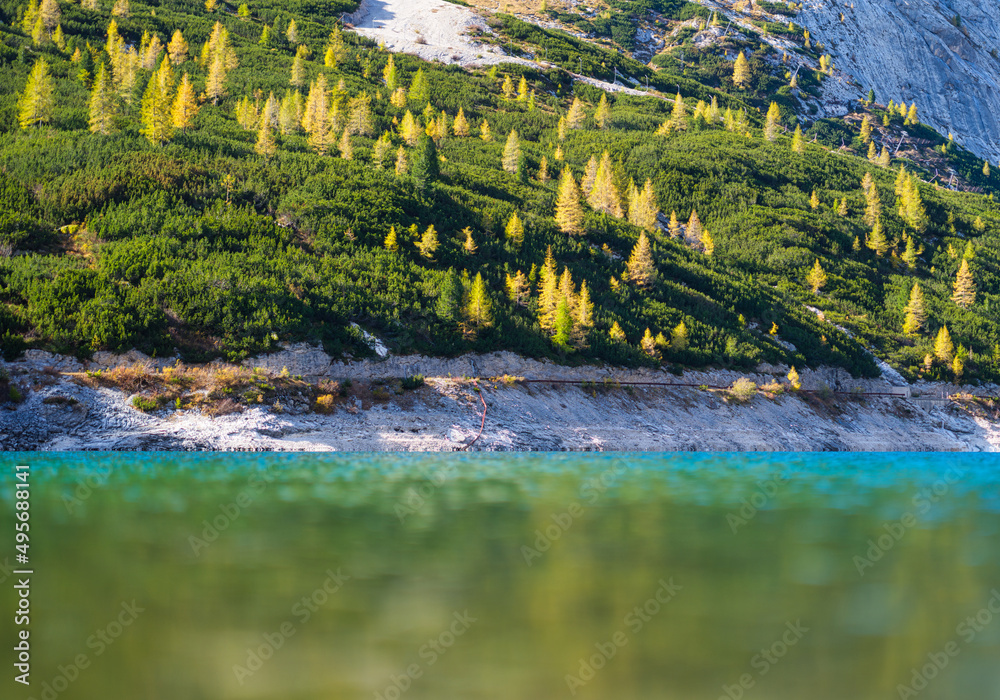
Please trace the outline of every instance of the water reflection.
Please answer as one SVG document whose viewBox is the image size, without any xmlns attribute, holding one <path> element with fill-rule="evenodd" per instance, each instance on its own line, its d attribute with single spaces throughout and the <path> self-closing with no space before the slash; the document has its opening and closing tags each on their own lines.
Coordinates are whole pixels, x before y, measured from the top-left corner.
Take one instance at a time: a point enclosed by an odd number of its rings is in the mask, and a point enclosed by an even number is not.
<svg viewBox="0 0 1000 700">
<path fill-rule="evenodd" d="M 918 686 L 926 663 L 941 662 L 920 698 L 989 697 L 999 685 L 1000 624 L 983 624 L 971 639 L 956 632 L 965 619 L 986 608 L 1000 581 L 1000 484 L 994 458 L 970 455 L 177 455 L 19 455 L 34 467 L 34 696 L 67 672 L 81 654 L 89 661 L 58 698 L 490 698 L 858 698 L 900 698 L 900 685 Z M 124 605 L 138 610 L 134 623 L 114 629 Z M 5 586 L 4 606 L 14 600 Z"/>
</svg>

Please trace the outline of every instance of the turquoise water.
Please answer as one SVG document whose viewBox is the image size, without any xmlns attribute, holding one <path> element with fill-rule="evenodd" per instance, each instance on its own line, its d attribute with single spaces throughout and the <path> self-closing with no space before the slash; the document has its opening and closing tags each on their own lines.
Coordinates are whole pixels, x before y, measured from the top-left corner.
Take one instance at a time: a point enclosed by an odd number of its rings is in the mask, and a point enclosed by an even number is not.
<svg viewBox="0 0 1000 700">
<path fill-rule="evenodd" d="M 5 698 L 213 699 L 450 698 L 754 699 L 1000 699 L 1000 469 L 994 456 L 889 454 L 643 455 L 571 454 L 431 455 L 9 454 L 4 456 L 0 561 L 13 556 L 13 464 L 31 464 L 31 689 L 12 683 L 14 579 L 0 570 Z"/>
</svg>

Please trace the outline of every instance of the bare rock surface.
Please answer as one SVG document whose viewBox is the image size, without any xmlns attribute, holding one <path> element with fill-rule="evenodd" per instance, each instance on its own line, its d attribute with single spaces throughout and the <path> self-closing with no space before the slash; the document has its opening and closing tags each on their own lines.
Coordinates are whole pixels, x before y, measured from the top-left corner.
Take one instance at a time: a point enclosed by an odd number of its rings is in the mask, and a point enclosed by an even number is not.
<svg viewBox="0 0 1000 700">
<path fill-rule="evenodd" d="M 839 69 L 853 76 L 865 93 L 872 87 L 879 103 L 886 104 L 890 100 L 916 102 L 921 120 L 944 134 L 953 133 L 957 141 L 977 154 L 995 163 L 1000 156 L 1000 60 L 993 55 L 1000 43 L 1000 4 L 976 0 L 858 0 L 847 2 L 829 2 L 825 0 L 804 0 L 803 9 L 794 20 L 808 28 L 816 40 L 824 43 Z"/>
</svg>

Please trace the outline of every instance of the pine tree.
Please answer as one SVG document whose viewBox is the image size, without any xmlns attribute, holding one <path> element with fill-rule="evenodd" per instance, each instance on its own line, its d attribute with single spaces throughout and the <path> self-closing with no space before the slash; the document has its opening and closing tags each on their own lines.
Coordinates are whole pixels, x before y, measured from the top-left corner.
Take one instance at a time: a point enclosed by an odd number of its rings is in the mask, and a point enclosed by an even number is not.
<svg viewBox="0 0 1000 700">
<path fill-rule="evenodd" d="M 428 102 L 430 98 L 430 88 L 428 79 L 420 67 L 415 75 L 409 90 L 409 99 L 414 102 L 419 104 Z"/>
<path fill-rule="evenodd" d="M 864 143 L 868 143 L 871 141 L 873 128 L 870 115 L 866 114 L 863 119 L 860 131 L 861 138 Z"/>
<path fill-rule="evenodd" d="M 510 218 L 505 228 L 505 238 L 514 250 L 520 250 L 524 240 L 524 230 L 522 222 L 516 213 Z"/>
<path fill-rule="evenodd" d="M 255 151 L 260 155 L 267 157 L 273 156 L 276 151 L 276 144 L 273 136 L 271 120 L 268 117 L 267 110 L 262 110 L 258 127 L 258 134 L 255 146 Z"/>
<path fill-rule="evenodd" d="M 346 128 L 351 135 L 356 135 L 370 137 L 374 134 L 374 122 L 371 107 L 371 97 L 366 93 L 361 93 L 350 100 L 348 104 L 348 116 Z"/>
<path fill-rule="evenodd" d="M 421 256 L 429 260 L 433 260 L 433 256 L 439 246 L 438 236 L 434 226 L 430 225 L 422 235 L 416 246 Z"/>
<path fill-rule="evenodd" d="M 18 116 L 19 126 L 24 129 L 52 121 L 54 109 L 54 82 L 49 72 L 49 68 L 44 58 L 38 58 L 30 74 L 24 91 L 18 101 Z"/>
<path fill-rule="evenodd" d="M 434 140 L 425 134 L 420 137 L 415 153 L 412 170 L 412 177 L 418 190 L 424 190 L 427 184 L 435 182 L 440 177 L 440 168 L 438 152 Z"/>
<path fill-rule="evenodd" d="M 469 125 L 464 113 L 464 109 L 460 108 L 452 126 L 452 129 L 455 136 L 463 138 L 469 136 Z"/>
<path fill-rule="evenodd" d="M 681 235 L 681 228 L 675 210 L 671 212 L 670 220 L 668 226 L 668 232 L 671 238 L 679 238 Z"/>
<path fill-rule="evenodd" d="M 556 308 L 558 301 L 558 284 L 559 280 L 556 272 L 556 268 L 551 246 L 548 246 L 545 260 L 541 269 L 538 307 L 539 323 L 542 329 L 551 330 L 554 326 Z"/>
<path fill-rule="evenodd" d="M 304 61 L 308 54 L 308 48 L 304 45 L 300 45 L 297 49 L 292 63 L 290 79 L 290 84 L 296 88 L 301 88 L 305 83 L 305 70 Z"/>
<path fill-rule="evenodd" d="M 905 249 L 900 258 L 906 263 L 908 268 L 911 272 L 915 270 L 918 259 L 924 250 L 923 245 L 918 248 L 912 236 L 905 236 Z"/>
<path fill-rule="evenodd" d="M 899 215 L 908 225 L 918 232 L 922 232 L 927 227 L 927 215 L 919 191 L 916 178 L 908 173 L 903 182 L 900 196 Z"/>
<path fill-rule="evenodd" d="M 329 36 L 328 42 L 324 56 L 324 63 L 325 67 L 334 68 L 344 59 L 347 54 L 340 26 L 335 24 L 333 30 Z"/>
<path fill-rule="evenodd" d="M 813 267 L 807 276 L 807 283 L 814 294 L 818 294 L 820 290 L 824 287 L 827 281 L 827 275 L 821 266 L 819 260 L 817 258 Z"/>
<path fill-rule="evenodd" d="M 179 66 L 187 60 L 189 47 L 180 30 L 176 29 L 173 34 L 171 40 L 168 44 L 167 51 L 171 61 L 175 66 Z"/>
<path fill-rule="evenodd" d="M 766 139 L 770 141 L 774 141 L 777 135 L 780 117 L 780 112 L 777 103 L 772 101 L 766 115 L 765 127 L 764 134 Z"/>
<path fill-rule="evenodd" d="M 953 289 L 952 301 L 963 309 L 967 309 L 975 303 L 976 292 L 976 288 L 973 276 L 969 269 L 968 260 L 963 258 Z"/>
<path fill-rule="evenodd" d="M 283 135 L 289 135 L 297 132 L 301 124 L 303 117 L 303 106 L 301 93 L 296 90 L 292 90 L 288 89 L 281 101 L 279 109 L 279 125 Z"/>
<path fill-rule="evenodd" d="M 918 283 L 915 283 L 911 291 L 910 297 L 905 309 L 905 318 L 903 330 L 906 335 L 916 335 L 923 327 L 927 320 L 923 293 Z"/>
<path fill-rule="evenodd" d="M 478 249 L 478 247 L 474 239 L 471 227 L 467 227 L 461 232 L 466 235 L 462 247 L 464 252 L 468 255 L 475 255 Z"/>
<path fill-rule="evenodd" d="M 648 288 L 654 283 L 657 277 L 657 271 L 653 261 L 651 247 L 646 232 L 642 231 L 638 240 L 631 253 L 627 266 L 629 281 L 639 287 Z"/>
<path fill-rule="evenodd" d="M 802 154 L 804 151 L 804 142 L 802 130 L 800 125 L 796 125 L 795 131 L 793 135 L 792 144 L 792 148 L 793 152 Z"/>
<path fill-rule="evenodd" d="M 511 174 L 516 174 L 521 160 L 521 152 L 518 134 L 516 130 L 511 130 L 504 149 L 502 160 L 502 166 L 505 171 Z"/>
<path fill-rule="evenodd" d="M 269 25 L 265 24 L 262 29 L 261 34 L 258 40 L 258 45 L 265 47 L 270 46 L 271 42 L 271 28 Z"/>
<path fill-rule="evenodd" d="M 679 92 L 677 92 L 673 105 L 670 122 L 674 129 L 685 129 L 686 107 L 683 98 Z"/>
<path fill-rule="evenodd" d="M 580 193 L 573 175 L 567 165 L 562 172 L 559 189 L 559 193 L 555 215 L 556 222 L 562 232 L 571 235 L 579 235 L 584 233 L 583 222 L 583 211 L 580 201 Z"/>
<path fill-rule="evenodd" d="M 682 321 L 672 330 L 670 344 L 672 349 L 679 352 L 687 350 L 689 346 L 689 334 L 685 323 Z"/>
<path fill-rule="evenodd" d="M 398 84 L 398 72 L 392 55 L 390 55 L 386 66 L 383 71 L 383 80 L 385 84 L 390 91 L 395 91 L 399 85 Z"/>
<path fill-rule="evenodd" d="M 467 327 L 471 327 L 473 334 L 480 329 L 489 327 L 493 324 L 492 307 L 487 288 L 481 273 L 477 273 L 470 290 L 464 310 L 464 315 Z"/>
<path fill-rule="evenodd" d="M 609 151 L 605 151 L 597 168 L 592 189 L 589 196 L 588 201 L 594 210 L 606 213 L 617 218 L 622 218 L 623 214 L 621 206 L 619 193 L 614 183 L 614 174 Z"/>
<path fill-rule="evenodd" d="M 405 150 L 403 146 L 400 146 L 397 151 L 395 166 L 395 175 L 400 176 L 407 174 L 409 170 L 409 165 Z"/>
<path fill-rule="evenodd" d="M 162 144 L 171 138 L 173 132 L 171 109 L 173 101 L 173 72 L 169 60 L 164 59 L 157 70 L 150 79 L 142 99 L 141 110 L 142 127 L 140 130 L 154 146 Z"/>
<path fill-rule="evenodd" d="M 109 73 L 106 69 L 105 64 L 101 60 L 93 86 L 89 106 L 89 127 L 91 132 L 103 135 L 110 135 L 116 131 L 114 122 L 115 114 L 114 90 Z"/>
<path fill-rule="evenodd" d="M 866 173 L 862 181 L 862 185 L 866 200 L 866 209 L 864 217 L 865 224 L 869 226 L 873 226 L 881 220 L 882 209 L 879 194 L 872 177 L 870 173 Z"/>
<path fill-rule="evenodd" d="M 595 114 L 595 120 L 598 126 L 602 130 L 607 129 L 611 121 L 611 112 L 606 93 L 602 93 L 601 99 Z"/>
<path fill-rule="evenodd" d="M 188 75 L 185 72 L 178 87 L 171 109 L 171 124 L 173 128 L 183 130 L 192 126 L 194 118 L 198 111 L 199 107 L 196 100 L 195 91 Z"/>
<path fill-rule="evenodd" d="M 573 330 L 573 323 L 571 311 L 568 302 L 564 297 L 558 300 L 554 318 L 554 326 L 553 341 L 556 346 L 562 348 L 567 348 L 571 339 Z"/>
<path fill-rule="evenodd" d="M 734 85 L 739 88 L 744 89 L 748 87 L 751 75 L 749 65 L 744 52 L 741 51 L 737 57 L 734 64 L 733 79 Z"/>
<path fill-rule="evenodd" d="M 689 245 L 694 246 L 700 243 L 703 231 L 703 227 L 697 214 L 696 210 L 692 210 L 689 220 L 685 228 L 685 240 Z"/>
<path fill-rule="evenodd" d="M 619 323 L 616 320 L 609 331 L 609 337 L 613 343 L 622 343 L 627 342 L 627 338 Z"/>
<path fill-rule="evenodd" d="M 329 114 L 329 102 L 326 77 L 322 72 L 311 84 L 302 119 L 302 125 L 308 136 L 308 142 L 310 147 L 319 154 L 325 154 L 329 148 L 332 135 Z"/>
<path fill-rule="evenodd" d="M 874 251 L 880 257 L 885 255 L 889 248 L 889 243 L 883 231 L 881 220 L 879 218 L 875 223 L 870 234 L 868 235 L 866 243 L 867 247 Z"/>
<path fill-rule="evenodd" d="M 349 129 L 345 128 L 338 143 L 338 148 L 341 158 L 348 161 L 353 160 L 354 156 L 353 146 Z"/>
<path fill-rule="evenodd" d="M 714 253 L 715 246 L 713 238 L 707 228 L 702 230 L 700 241 L 701 247 L 706 256 L 711 257 Z"/>
<path fill-rule="evenodd" d="M 647 179 L 643 188 L 638 194 L 634 203 L 630 202 L 629 213 L 629 219 L 631 223 L 651 233 L 656 232 L 659 211 L 653 190 L 651 180 Z M 676 216 L 673 220 L 676 224 Z"/>
<path fill-rule="evenodd" d="M 585 118 L 585 114 L 583 104 L 579 98 L 580 97 L 575 97 L 570 109 L 566 117 L 566 126 L 571 129 L 579 129 L 583 127 Z"/>
<path fill-rule="evenodd" d="M 948 364 L 952 362 L 954 355 L 954 347 L 947 326 L 942 326 L 935 339 L 934 352 L 936 358 L 943 363 Z"/>
</svg>

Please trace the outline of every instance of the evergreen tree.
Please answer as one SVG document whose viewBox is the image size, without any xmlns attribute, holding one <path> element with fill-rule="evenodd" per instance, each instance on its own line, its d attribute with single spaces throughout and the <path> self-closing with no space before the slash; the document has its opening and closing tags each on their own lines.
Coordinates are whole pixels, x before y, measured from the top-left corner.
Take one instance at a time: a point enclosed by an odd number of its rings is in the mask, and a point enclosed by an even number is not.
<svg viewBox="0 0 1000 700">
<path fill-rule="evenodd" d="M 474 239 L 471 227 L 467 227 L 461 232 L 466 235 L 462 247 L 464 252 L 468 255 L 475 255 L 478 249 L 478 247 Z"/>
<path fill-rule="evenodd" d="M 827 281 L 827 275 L 821 266 L 818 258 L 817 258 L 813 267 L 807 276 L 807 283 L 814 294 L 818 294 L 820 290 L 824 287 Z"/>
<path fill-rule="evenodd" d="M 558 286 L 559 280 L 550 244 L 547 249 L 545 260 L 541 269 L 539 289 L 538 311 L 540 328 L 550 331 L 554 326 L 556 308 L 558 301 Z"/>
<path fill-rule="evenodd" d="M 634 201 L 630 201 L 629 212 L 629 220 L 632 224 L 652 233 L 656 231 L 659 211 L 653 190 L 651 180 L 647 179 L 642 190 L 638 191 Z M 673 220 L 676 224 L 676 216 Z"/>
<path fill-rule="evenodd" d="M 270 46 L 271 40 L 271 28 L 269 25 L 265 24 L 262 29 L 261 34 L 258 41 L 258 45 L 265 47 Z"/>
<path fill-rule="evenodd" d="M 925 308 L 924 297 L 921 289 L 919 283 L 915 283 L 911 291 L 910 297 L 905 309 L 905 318 L 903 330 L 906 335 L 916 335 L 924 326 L 927 320 L 927 314 Z"/>
<path fill-rule="evenodd" d="M 409 170 L 409 165 L 406 152 L 403 146 L 400 146 L 397 151 L 395 166 L 395 175 L 400 176 L 407 174 Z"/>
<path fill-rule="evenodd" d="M 615 321 L 609 331 L 609 337 L 613 343 L 623 343 L 627 342 L 627 338 L 619 323 Z"/>
<path fill-rule="evenodd" d="M 744 52 L 741 51 L 735 60 L 733 74 L 733 81 L 735 86 L 741 89 L 745 89 L 749 86 L 751 75 L 749 65 Z"/>
<path fill-rule="evenodd" d="M 700 242 L 702 237 L 703 229 L 702 225 L 698 216 L 696 210 L 692 210 L 689 220 L 685 228 L 685 239 L 688 244 L 692 246 L 697 246 Z"/>
<path fill-rule="evenodd" d="M 114 91 L 110 76 L 103 61 L 101 60 L 93 86 L 89 106 L 89 127 L 91 132 L 104 135 L 109 135 L 115 132 L 115 112 Z"/>
<path fill-rule="evenodd" d="M 905 241 L 905 249 L 900 258 L 906 263 L 908 268 L 911 272 L 915 270 L 918 259 L 924 250 L 923 245 L 918 248 L 912 236 L 906 236 Z"/>
<path fill-rule="evenodd" d="M 423 190 L 428 183 L 433 183 L 439 178 L 440 170 L 438 153 L 434 141 L 426 135 L 422 135 L 418 143 L 413 161 L 412 174 L 415 184 L 419 190 Z"/>
<path fill-rule="evenodd" d="M 464 313 L 466 324 L 473 334 L 483 328 L 491 327 L 493 323 L 492 312 L 492 305 L 486 284 L 481 273 L 477 273 L 469 291 L 468 300 L 465 306 Z"/>
<path fill-rule="evenodd" d="M 685 129 L 686 107 L 683 98 L 679 92 L 677 92 L 673 105 L 670 122 L 674 129 Z"/>
<path fill-rule="evenodd" d="M 348 115 L 346 129 L 352 135 L 356 135 L 370 137 L 374 134 L 374 122 L 371 107 L 371 97 L 366 93 L 362 93 L 350 99 L 348 106 Z"/>
<path fill-rule="evenodd" d="M 415 119 L 411 111 L 407 110 L 400 124 L 399 132 L 400 136 L 406 143 L 410 147 L 416 146 L 420 136 L 420 132 Z"/>
<path fill-rule="evenodd" d="M 601 99 L 595 114 L 595 120 L 598 126 L 602 130 L 607 129 L 611 121 L 611 112 L 606 93 L 602 93 Z"/>
<path fill-rule="evenodd" d="M 802 130 L 800 125 L 797 125 L 792 140 L 792 151 L 800 154 L 804 152 L 804 142 Z"/>
<path fill-rule="evenodd" d="M 877 220 L 870 233 L 867 238 L 866 245 L 880 257 L 885 255 L 889 248 L 889 243 L 883 231 L 881 220 Z"/>
<path fill-rule="evenodd" d="M 199 107 L 196 100 L 195 90 L 187 73 L 185 73 L 178 87 L 171 109 L 171 124 L 173 128 L 183 130 L 192 126 L 194 118 L 198 111 Z"/>
<path fill-rule="evenodd" d="M 306 83 L 304 61 L 308 54 L 308 48 L 304 45 L 300 45 L 297 49 L 292 63 L 290 79 L 290 84 L 296 88 L 300 88 Z"/>
<path fill-rule="evenodd" d="M 870 115 L 866 114 L 863 119 L 860 131 L 861 140 L 865 143 L 869 143 L 871 140 L 873 127 Z"/>
<path fill-rule="evenodd" d="M 866 173 L 862 181 L 862 185 L 866 200 L 866 209 L 864 217 L 864 221 L 866 225 L 872 227 L 881 220 L 881 204 L 879 194 L 872 177 L 870 173 Z"/>
<path fill-rule="evenodd" d="M 161 145 L 171 138 L 173 129 L 171 109 L 173 102 L 173 72 L 169 60 L 164 59 L 157 70 L 150 79 L 143 97 L 141 107 L 142 132 L 153 145 Z"/>
<path fill-rule="evenodd" d="M 384 240 L 384 248 L 390 252 L 398 252 L 399 246 L 398 237 L 394 226 L 391 226 L 389 233 L 386 236 Z"/>
<path fill-rule="evenodd" d="M 430 225 L 422 235 L 416 246 L 421 256 L 429 260 L 433 260 L 435 253 L 439 246 L 438 236 L 434 226 Z"/>
<path fill-rule="evenodd" d="M 518 134 L 516 130 L 511 130 L 504 149 L 502 160 L 502 166 L 505 171 L 511 174 L 516 174 L 521 160 L 521 152 Z"/>
<path fill-rule="evenodd" d="M 681 235 L 681 228 L 675 210 L 671 212 L 670 220 L 668 226 L 668 232 L 671 238 L 679 238 Z"/>
<path fill-rule="evenodd" d="M 780 112 L 776 102 L 772 101 L 766 115 L 764 135 L 767 140 L 774 141 L 777 135 L 780 118 Z"/>
<path fill-rule="evenodd" d="M 258 134 L 255 146 L 255 151 L 260 155 L 267 157 L 273 156 L 276 151 L 276 144 L 273 136 L 271 120 L 268 117 L 267 110 L 263 110 L 260 117 L 258 129 Z"/>
<path fill-rule="evenodd" d="M 44 58 L 38 58 L 29 76 L 25 89 L 18 101 L 18 122 L 22 129 L 50 122 L 53 116 L 54 108 L 54 82 L 49 72 L 49 68 Z"/>
<path fill-rule="evenodd" d="M 976 292 L 976 288 L 973 276 L 969 268 L 968 260 L 963 258 L 954 286 L 952 300 L 955 304 L 965 309 L 967 309 L 975 303 Z"/>
<path fill-rule="evenodd" d="M 950 364 L 954 356 L 954 347 L 947 326 L 942 326 L 937 335 L 935 340 L 934 351 L 935 357 L 944 364 Z"/>
<path fill-rule="evenodd" d="M 670 345 L 676 351 L 681 352 L 687 350 L 689 346 L 689 334 L 685 323 L 682 321 L 672 330 Z"/>
<path fill-rule="evenodd" d="M 390 91 L 395 91 L 399 85 L 398 86 L 399 79 L 393 56 L 390 54 L 387 65 L 383 71 L 383 80 L 385 84 Z"/>
<path fill-rule="evenodd" d="M 338 149 L 343 160 L 353 160 L 354 156 L 353 146 L 349 129 L 345 128 L 338 143 Z"/>
<path fill-rule="evenodd" d="M 557 303 L 556 310 L 554 316 L 554 326 L 553 341 L 556 346 L 563 349 L 568 348 L 573 331 L 573 323 L 571 311 L 569 304 L 565 298 L 560 298 Z"/>
<path fill-rule="evenodd" d="M 302 119 L 302 125 L 307 134 L 310 148 L 322 155 L 328 151 L 332 138 L 329 114 L 329 103 L 326 76 L 321 73 L 311 84 Z"/>
<path fill-rule="evenodd" d="M 419 68 L 415 75 L 409 90 L 409 99 L 414 102 L 420 104 L 429 102 L 430 96 L 430 89 L 429 82 L 421 67 Z"/>
<path fill-rule="evenodd" d="M 922 232 L 927 226 L 927 215 L 919 191 L 916 178 L 908 173 L 902 184 L 899 203 L 899 216 L 912 228 L 918 232 Z"/>
<path fill-rule="evenodd" d="M 175 66 L 179 66 L 187 60 L 189 47 L 180 30 L 176 29 L 173 34 L 171 40 L 168 44 L 167 51 L 171 61 Z"/>
<path fill-rule="evenodd" d="M 516 212 L 509 220 L 505 229 L 505 237 L 514 250 L 520 250 L 524 239 L 524 229 L 522 223 Z"/>
<path fill-rule="evenodd" d="M 622 218 L 623 214 L 621 206 L 619 193 L 614 183 L 614 175 L 609 151 L 605 151 L 597 168 L 592 188 L 588 200 L 594 210 L 606 213 L 617 218 Z"/>
<path fill-rule="evenodd" d="M 340 26 L 335 24 L 329 37 L 324 56 L 324 63 L 325 67 L 334 68 L 347 56 L 347 52 Z"/>
<path fill-rule="evenodd" d="M 583 211 L 580 201 L 580 193 L 573 175 L 567 165 L 562 172 L 559 189 L 559 193 L 555 215 L 556 224 L 562 232 L 571 235 L 579 235 L 584 233 L 583 222 Z"/>
<path fill-rule="evenodd" d="M 297 132 L 304 116 L 304 111 L 301 93 L 296 90 L 292 90 L 288 89 L 281 101 L 279 109 L 279 125 L 283 135 L 289 135 Z"/>
<path fill-rule="evenodd" d="M 452 129 L 455 136 L 464 138 L 469 136 L 469 125 L 464 112 L 464 108 L 460 108 L 452 126 Z"/>
<path fill-rule="evenodd" d="M 584 126 L 585 114 L 583 104 L 579 98 L 580 97 L 575 97 L 570 109 L 566 117 L 566 126 L 571 129 L 580 129 Z"/>
<path fill-rule="evenodd" d="M 629 281 L 641 288 L 648 288 L 654 283 L 657 277 L 657 271 L 652 256 L 651 247 L 645 231 L 643 231 L 633 249 L 627 264 L 628 276 Z"/>
</svg>

